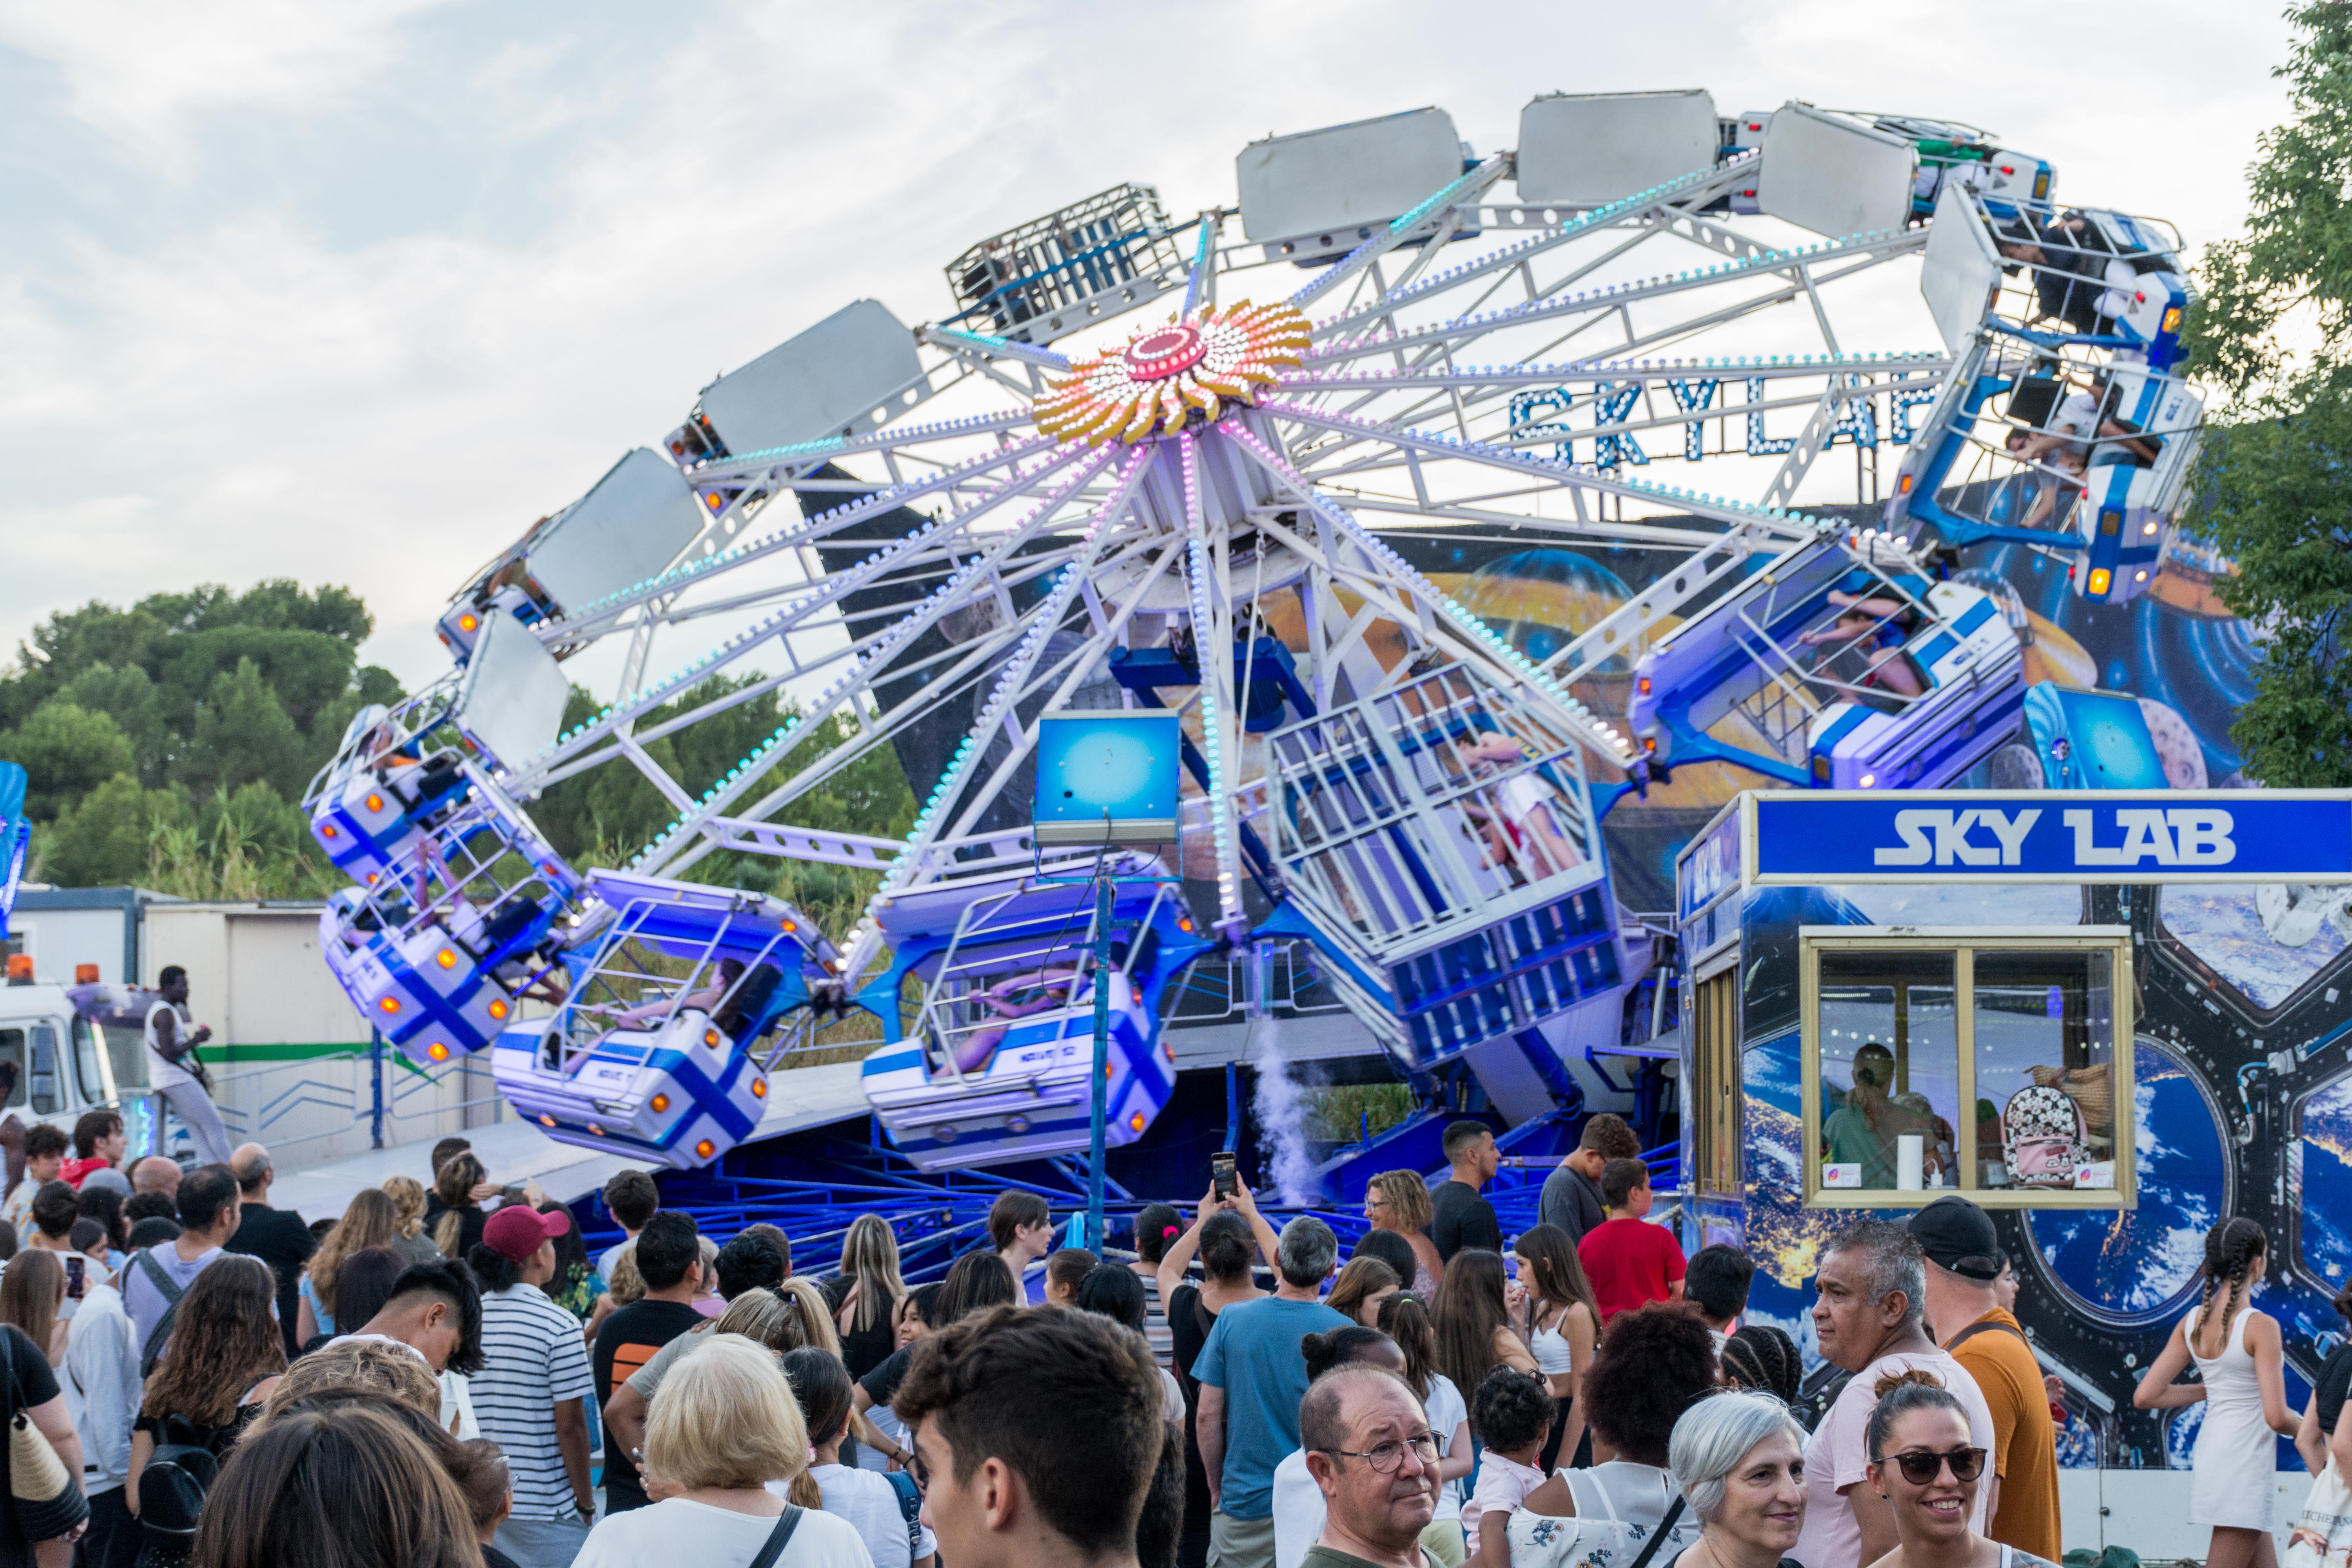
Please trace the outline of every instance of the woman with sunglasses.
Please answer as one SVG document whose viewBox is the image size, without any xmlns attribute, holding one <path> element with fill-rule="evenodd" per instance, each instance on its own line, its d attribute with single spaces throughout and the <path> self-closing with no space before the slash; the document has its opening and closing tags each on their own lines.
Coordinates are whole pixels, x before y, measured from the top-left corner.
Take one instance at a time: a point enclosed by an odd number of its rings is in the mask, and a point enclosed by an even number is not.
<svg viewBox="0 0 2352 1568">
<path fill-rule="evenodd" d="M 1969 1525 L 1989 1460 L 1988 1449 L 1972 1444 L 1969 1415 L 1932 1372 L 1917 1369 L 1881 1376 L 1874 1386 L 1878 1399 L 1866 1428 L 1866 1450 L 1870 1458 L 1864 1484 L 1887 1503 L 1900 1544 L 1870 1568 L 2052 1568 L 2044 1559 L 1979 1535 Z"/>
</svg>

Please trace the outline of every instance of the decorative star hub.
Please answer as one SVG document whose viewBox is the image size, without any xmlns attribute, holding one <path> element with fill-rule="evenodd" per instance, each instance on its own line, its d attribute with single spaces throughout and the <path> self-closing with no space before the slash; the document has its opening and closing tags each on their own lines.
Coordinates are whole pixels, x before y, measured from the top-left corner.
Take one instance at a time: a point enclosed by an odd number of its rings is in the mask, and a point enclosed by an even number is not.
<svg viewBox="0 0 2352 1568">
<path fill-rule="evenodd" d="M 1038 427 L 1059 439 L 1098 445 L 1116 439 L 1132 445 L 1153 436 L 1172 434 L 1194 420 L 1214 421 L 1227 404 L 1250 405 L 1260 388 L 1279 384 L 1274 366 L 1297 366 L 1310 340 L 1310 325 L 1302 312 L 1285 302 L 1256 307 L 1244 300 L 1230 308 L 1208 306 L 1168 324 L 1137 329 L 1124 346 L 1078 362 L 1034 405 Z"/>
</svg>

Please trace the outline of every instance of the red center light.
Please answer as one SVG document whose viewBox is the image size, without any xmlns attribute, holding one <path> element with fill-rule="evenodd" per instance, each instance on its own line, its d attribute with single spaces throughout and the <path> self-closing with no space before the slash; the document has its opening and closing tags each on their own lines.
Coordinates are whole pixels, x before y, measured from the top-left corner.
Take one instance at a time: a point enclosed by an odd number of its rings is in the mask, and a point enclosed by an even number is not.
<svg viewBox="0 0 2352 1568">
<path fill-rule="evenodd" d="M 1168 379 L 1198 363 L 1205 355 L 1207 344 L 1200 332 L 1190 324 L 1177 323 L 1154 331 L 1130 343 L 1122 357 L 1130 374 L 1138 380 L 1151 381 Z"/>
<path fill-rule="evenodd" d="M 698 1157 L 708 1160 L 715 1153 L 715 1143 L 710 1140 L 705 1139 L 698 1142 L 695 1147 Z"/>
</svg>

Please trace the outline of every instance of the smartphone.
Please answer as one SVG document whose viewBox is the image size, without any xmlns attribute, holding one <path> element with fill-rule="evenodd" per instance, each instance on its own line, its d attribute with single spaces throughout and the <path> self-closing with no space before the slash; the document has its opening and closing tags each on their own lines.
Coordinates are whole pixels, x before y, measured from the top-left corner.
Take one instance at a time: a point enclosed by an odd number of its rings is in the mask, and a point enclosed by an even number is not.
<svg viewBox="0 0 2352 1568">
<path fill-rule="evenodd" d="M 1213 1191 L 1219 1198 L 1231 1198 L 1236 1195 L 1238 1188 L 1235 1154 L 1229 1150 L 1213 1154 L 1212 1163 Z"/>
<path fill-rule="evenodd" d="M 68 1254 L 65 1259 L 68 1277 L 67 1298 L 78 1301 L 83 1298 L 85 1291 L 86 1258 L 79 1254 Z"/>
</svg>

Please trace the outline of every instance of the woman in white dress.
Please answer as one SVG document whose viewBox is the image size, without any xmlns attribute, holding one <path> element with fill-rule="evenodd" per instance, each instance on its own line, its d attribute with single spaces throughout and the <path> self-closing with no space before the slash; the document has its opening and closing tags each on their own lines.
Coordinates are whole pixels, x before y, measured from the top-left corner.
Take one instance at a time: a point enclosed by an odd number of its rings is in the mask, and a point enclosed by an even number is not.
<svg viewBox="0 0 2352 1568">
<path fill-rule="evenodd" d="M 2299 1423 L 2284 1400 L 2280 1327 L 2274 1318 L 2246 1304 L 2266 1272 L 2267 1238 L 2259 1223 L 2240 1216 L 2216 1226 L 2207 1234 L 2204 1289 L 2200 1305 L 2181 1321 L 2135 1390 L 2134 1405 L 2143 1409 L 2172 1408 L 2203 1400 L 2207 1406 L 2193 1448 L 2189 1521 L 2212 1529 L 2206 1568 L 2276 1568 L 2272 1503 L 2275 1477 L 2275 1436 L 2294 1436 Z M 2193 1360 L 2203 1384 L 2180 1385 L 2174 1381 Z"/>
</svg>

